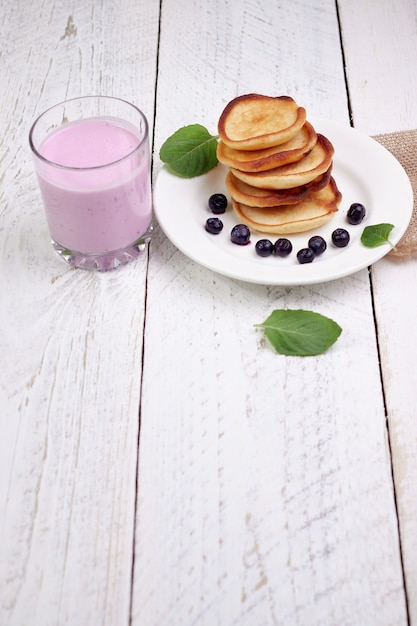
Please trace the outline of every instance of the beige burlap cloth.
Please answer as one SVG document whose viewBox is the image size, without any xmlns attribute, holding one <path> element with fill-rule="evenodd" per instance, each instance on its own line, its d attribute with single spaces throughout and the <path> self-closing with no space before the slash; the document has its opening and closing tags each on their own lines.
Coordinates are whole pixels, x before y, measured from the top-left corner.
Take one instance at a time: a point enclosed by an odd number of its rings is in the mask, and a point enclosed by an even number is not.
<svg viewBox="0 0 417 626">
<path fill-rule="evenodd" d="M 372 136 L 376 140 L 392 153 L 402 166 L 408 175 L 412 186 L 414 201 L 412 218 L 406 231 L 394 250 L 389 253 L 388 257 L 398 260 L 410 258 L 417 255 L 417 130 L 410 130 Z"/>
</svg>

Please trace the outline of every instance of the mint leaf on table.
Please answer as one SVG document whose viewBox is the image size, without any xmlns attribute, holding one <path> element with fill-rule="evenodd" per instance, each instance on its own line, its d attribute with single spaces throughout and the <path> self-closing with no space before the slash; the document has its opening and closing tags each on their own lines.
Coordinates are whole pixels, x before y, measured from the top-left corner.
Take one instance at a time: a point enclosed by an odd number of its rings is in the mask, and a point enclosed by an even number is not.
<svg viewBox="0 0 417 626">
<path fill-rule="evenodd" d="M 396 247 L 389 241 L 389 236 L 391 232 L 394 227 L 394 225 L 387 223 L 383 223 L 379 224 L 366 226 L 361 236 L 361 243 L 365 246 L 371 248 L 377 247 L 386 243 L 390 244 L 392 248 Z"/>
<path fill-rule="evenodd" d="M 160 158 L 174 174 L 182 177 L 189 178 L 201 175 L 211 170 L 218 164 L 217 155 L 217 149 L 218 137 L 211 135 L 205 127 L 199 124 L 194 124 L 180 128 L 164 142 L 160 150 Z"/>
<path fill-rule="evenodd" d="M 266 336 L 277 353 L 290 356 L 314 356 L 325 352 L 338 338 L 342 331 L 341 327 L 334 321 L 318 313 L 305 310 L 274 310 L 268 318 L 261 324 L 255 326 L 263 328 Z"/>
</svg>

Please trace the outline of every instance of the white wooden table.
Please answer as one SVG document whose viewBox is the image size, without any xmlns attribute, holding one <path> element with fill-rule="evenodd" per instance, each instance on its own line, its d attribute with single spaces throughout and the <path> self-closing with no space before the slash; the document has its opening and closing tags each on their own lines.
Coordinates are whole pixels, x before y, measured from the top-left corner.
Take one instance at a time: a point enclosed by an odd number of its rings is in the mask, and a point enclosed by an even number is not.
<svg viewBox="0 0 417 626">
<path fill-rule="evenodd" d="M 417 347 L 417 262 L 384 260 L 349 277 L 319 285 L 289 288 L 254 285 L 226 278 L 191 261 L 171 244 L 157 224 L 149 252 L 129 266 L 103 275 L 70 270 L 51 250 L 27 139 L 30 124 L 43 109 L 65 98 L 97 93 L 122 97 L 142 107 L 153 129 L 154 175 L 160 170 L 159 147 L 181 125 L 200 122 L 214 131 L 223 106 L 236 95 L 251 92 L 292 95 L 312 115 L 352 125 L 368 135 L 417 128 L 417 6 L 414 0 L 301 0 L 260 2 L 253 0 L 41 0 L 0 3 L 0 214 L 0 532 L 0 626 L 296 626 L 399 626 L 417 623 L 417 395 L 415 355 Z M 308 308 L 337 320 L 344 330 L 338 342 L 323 356 L 303 359 L 278 356 L 265 347 L 253 324 L 264 320 L 274 308 Z"/>
</svg>

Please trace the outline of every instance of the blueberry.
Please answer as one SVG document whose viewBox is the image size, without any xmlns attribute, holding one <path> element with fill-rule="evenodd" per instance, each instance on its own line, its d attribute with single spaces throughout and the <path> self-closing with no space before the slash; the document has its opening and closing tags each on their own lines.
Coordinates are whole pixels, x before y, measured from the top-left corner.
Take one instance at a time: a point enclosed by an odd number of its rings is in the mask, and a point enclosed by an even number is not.
<svg viewBox="0 0 417 626">
<path fill-rule="evenodd" d="M 355 225 L 360 224 L 363 220 L 366 214 L 366 210 L 363 204 L 359 203 L 352 203 L 347 213 L 347 220 L 350 224 Z"/>
<path fill-rule="evenodd" d="M 246 224 L 237 224 L 232 228 L 231 233 L 231 241 L 238 245 L 245 245 L 249 242 L 250 238 L 250 231 Z"/>
<path fill-rule="evenodd" d="M 323 254 L 327 247 L 327 244 L 323 237 L 317 235 L 312 237 L 311 237 L 308 242 L 308 247 L 312 250 L 316 257 L 317 256 Z"/>
<path fill-rule="evenodd" d="M 302 248 L 304 249 L 300 249 L 297 253 L 297 259 L 301 265 L 302 264 L 310 263 L 314 260 L 315 256 L 314 251 L 310 248 Z"/>
<path fill-rule="evenodd" d="M 270 240 L 266 239 L 260 239 L 255 245 L 255 249 L 257 254 L 262 257 L 267 257 L 271 255 L 273 253 L 274 249 L 274 245 Z"/>
<path fill-rule="evenodd" d="M 284 257 L 290 254 L 292 250 L 292 245 L 291 241 L 285 238 L 280 238 L 275 242 L 274 246 L 275 254 L 279 256 Z"/>
<path fill-rule="evenodd" d="M 350 237 L 349 232 L 342 228 L 338 228 L 333 231 L 332 236 L 332 240 L 333 244 L 337 247 L 342 248 L 347 246 L 350 240 Z"/>
<path fill-rule="evenodd" d="M 227 207 L 228 202 L 226 196 L 220 193 L 216 193 L 211 195 L 208 201 L 208 205 L 210 210 L 215 214 L 221 214 L 225 212 Z"/>
<path fill-rule="evenodd" d="M 212 234 L 216 234 L 220 233 L 223 228 L 223 224 L 221 220 L 218 218 L 208 218 L 205 225 L 205 230 L 210 233 Z"/>
</svg>

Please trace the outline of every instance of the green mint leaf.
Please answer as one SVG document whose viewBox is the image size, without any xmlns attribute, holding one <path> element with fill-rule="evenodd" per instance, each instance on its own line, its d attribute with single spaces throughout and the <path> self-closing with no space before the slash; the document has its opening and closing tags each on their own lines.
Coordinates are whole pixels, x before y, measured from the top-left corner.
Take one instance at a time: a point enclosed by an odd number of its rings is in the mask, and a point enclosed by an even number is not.
<svg viewBox="0 0 417 626">
<path fill-rule="evenodd" d="M 274 310 L 268 318 L 261 324 L 255 326 L 263 328 L 266 336 L 277 353 L 292 356 L 314 356 L 325 352 L 338 338 L 342 331 L 341 327 L 334 321 L 318 313 L 304 310 Z"/>
<path fill-rule="evenodd" d="M 218 136 L 212 136 L 204 126 L 198 124 L 194 124 L 180 128 L 164 142 L 160 150 L 160 158 L 174 174 L 182 177 L 189 178 L 201 175 L 213 169 L 218 163 L 216 152 L 217 150 Z"/>
<path fill-rule="evenodd" d="M 382 223 L 380 224 L 372 225 L 365 227 L 363 232 L 361 236 L 361 243 L 367 247 L 372 248 L 388 243 L 394 248 L 394 246 L 389 240 L 389 236 L 391 232 L 394 227 L 394 225 L 387 223 Z"/>
</svg>

